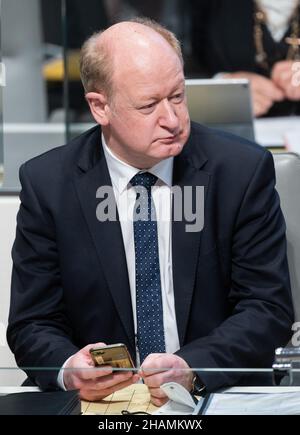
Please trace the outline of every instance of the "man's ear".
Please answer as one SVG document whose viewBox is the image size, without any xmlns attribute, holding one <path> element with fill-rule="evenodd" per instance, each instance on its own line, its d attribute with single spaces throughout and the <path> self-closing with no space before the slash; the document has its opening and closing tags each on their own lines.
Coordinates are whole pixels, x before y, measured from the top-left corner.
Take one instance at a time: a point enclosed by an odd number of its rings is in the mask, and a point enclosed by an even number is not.
<svg viewBox="0 0 300 435">
<path fill-rule="evenodd" d="M 90 110 L 96 122 L 101 125 L 104 126 L 108 125 L 109 121 L 107 114 L 108 109 L 107 102 L 107 98 L 103 93 L 89 92 L 85 95 L 85 96 L 90 108 Z"/>
</svg>

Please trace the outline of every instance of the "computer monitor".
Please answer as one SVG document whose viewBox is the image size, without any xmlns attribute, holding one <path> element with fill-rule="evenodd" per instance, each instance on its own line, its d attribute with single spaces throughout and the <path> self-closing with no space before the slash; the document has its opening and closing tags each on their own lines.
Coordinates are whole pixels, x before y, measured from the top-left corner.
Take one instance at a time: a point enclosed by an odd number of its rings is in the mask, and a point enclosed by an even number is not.
<svg viewBox="0 0 300 435">
<path fill-rule="evenodd" d="M 253 115 L 249 82 L 245 79 L 186 79 L 186 87 L 187 101 L 191 119 L 207 126 L 236 134 L 250 140 L 255 140 L 254 132 Z"/>
</svg>

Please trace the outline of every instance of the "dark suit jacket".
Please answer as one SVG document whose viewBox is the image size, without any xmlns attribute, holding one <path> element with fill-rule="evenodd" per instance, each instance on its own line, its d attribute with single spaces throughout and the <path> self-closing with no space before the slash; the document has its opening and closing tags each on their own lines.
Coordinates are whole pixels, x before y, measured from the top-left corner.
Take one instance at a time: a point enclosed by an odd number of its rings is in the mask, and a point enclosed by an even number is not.
<svg viewBox="0 0 300 435">
<path fill-rule="evenodd" d="M 200 67 L 199 72 L 204 76 L 212 76 L 219 72 L 249 71 L 267 76 L 271 74 L 258 66 L 255 61 L 255 48 L 253 32 L 254 18 L 254 0 L 190 0 L 191 6 L 192 34 L 192 42 L 193 52 L 196 57 Z M 263 26 L 263 43 L 271 68 L 277 61 L 286 59 L 288 47 L 284 39 L 292 33 L 290 27 L 279 43 L 274 40 L 267 26 Z M 269 116 L 296 114 L 300 114 L 300 102 L 285 101 L 275 104 L 269 112 Z"/>
<path fill-rule="evenodd" d="M 285 226 L 274 184 L 274 168 L 271 154 L 263 148 L 234 136 L 217 132 L 193 123 L 191 136 L 182 153 L 174 160 L 173 185 L 205 186 L 205 227 L 200 233 L 185 232 L 186 221 L 173 223 L 173 271 L 176 315 L 181 348 L 177 353 L 186 360 L 191 367 L 259 367 L 271 365 L 275 347 L 284 345 L 290 337 L 293 315 L 286 255 Z M 22 202 L 17 220 L 17 232 L 13 250 L 12 296 L 8 332 L 8 341 L 20 367 L 60 367 L 68 357 L 87 344 L 102 341 L 109 343 L 124 342 L 135 356 L 134 332 L 130 290 L 124 249 L 119 222 L 100 223 L 96 218 L 96 191 L 100 186 L 112 184 L 101 144 L 100 127 L 95 127 L 74 140 L 66 146 L 52 150 L 24 164 L 20 171 Z M 57 372 L 27 371 L 41 388 L 55 388 Z M 203 373 L 202 377 L 210 390 L 235 382 L 236 378 L 223 374 L 215 374 L 212 378 Z"/>
</svg>

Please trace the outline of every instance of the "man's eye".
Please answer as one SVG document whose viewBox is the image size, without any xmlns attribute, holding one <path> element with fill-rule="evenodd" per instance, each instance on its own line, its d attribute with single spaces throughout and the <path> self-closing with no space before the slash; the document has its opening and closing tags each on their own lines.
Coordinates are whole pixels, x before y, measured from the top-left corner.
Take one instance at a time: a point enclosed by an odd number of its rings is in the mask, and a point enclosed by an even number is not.
<svg viewBox="0 0 300 435">
<path fill-rule="evenodd" d="M 173 95 L 171 98 L 171 100 L 175 103 L 179 103 L 183 101 L 184 97 L 184 93 L 180 93 Z"/>
<path fill-rule="evenodd" d="M 155 107 L 156 105 L 156 103 L 154 102 L 147 105 L 143 106 L 139 109 L 142 113 L 151 113 Z"/>
<path fill-rule="evenodd" d="M 156 103 L 153 103 L 149 104 L 145 106 L 142 107 L 142 109 L 150 109 L 154 107 Z"/>
</svg>

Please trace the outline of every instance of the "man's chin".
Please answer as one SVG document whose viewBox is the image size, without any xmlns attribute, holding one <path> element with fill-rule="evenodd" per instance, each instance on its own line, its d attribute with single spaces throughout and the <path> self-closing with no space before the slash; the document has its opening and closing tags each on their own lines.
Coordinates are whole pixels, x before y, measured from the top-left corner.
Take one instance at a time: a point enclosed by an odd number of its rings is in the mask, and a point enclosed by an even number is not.
<svg viewBox="0 0 300 435">
<path fill-rule="evenodd" d="M 183 144 L 176 142 L 176 143 L 165 145 L 165 147 L 163 151 L 163 154 L 165 154 L 165 157 L 163 158 L 174 157 L 181 153 L 181 152 L 183 148 Z"/>
</svg>

